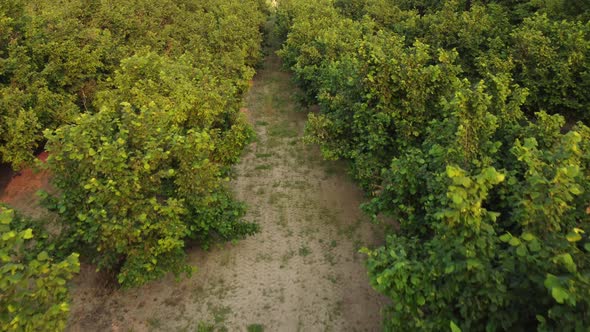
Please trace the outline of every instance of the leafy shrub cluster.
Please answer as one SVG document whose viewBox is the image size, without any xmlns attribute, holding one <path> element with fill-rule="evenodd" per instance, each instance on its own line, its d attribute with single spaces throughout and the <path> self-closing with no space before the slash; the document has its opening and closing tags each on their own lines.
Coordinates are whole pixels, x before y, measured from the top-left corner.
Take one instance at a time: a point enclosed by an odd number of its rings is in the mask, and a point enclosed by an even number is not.
<svg viewBox="0 0 590 332">
<path fill-rule="evenodd" d="M 278 29 L 286 39 L 279 54 L 307 93 L 307 101 L 320 104 L 320 114 L 309 114 L 306 139 L 320 144 L 325 158 L 349 160 L 351 173 L 373 199 L 362 207 L 370 216 L 389 215 L 400 223 L 400 231 L 387 237 L 385 246 L 367 251 L 369 274 L 374 287 L 393 300 L 386 312 L 386 329 L 395 331 L 490 330 L 585 331 L 590 322 L 590 130 L 584 123 L 589 121 L 590 99 L 590 11 L 586 1 L 368 0 L 311 1 L 281 0 L 278 12 Z"/>
<path fill-rule="evenodd" d="M 207 247 L 212 240 L 233 240 L 257 232 L 258 224 L 243 222 L 244 206 L 233 199 L 227 188 L 231 168 L 254 135 L 239 108 L 261 54 L 261 28 L 265 21 L 265 2 L 261 0 L 232 1 L 212 0 L 185 0 L 61 1 L 58 6 L 54 1 L 6 0 L 0 6 L 0 156 L 17 169 L 32 162 L 36 150 L 44 145 L 49 154 L 45 167 L 51 171 L 56 194 L 45 193 L 45 203 L 63 219 L 56 249 L 65 253 L 77 251 L 103 269 L 115 271 L 119 282 L 124 287 L 138 286 L 172 271 L 177 274 L 192 271 L 185 261 L 184 247 L 189 240 Z"/>
<path fill-rule="evenodd" d="M 45 141 L 43 134 L 44 129 L 55 129 L 65 124 L 71 124 L 80 113 L 97 113 L 102 105 L 96 98 L 99 92 L 112 87 L 112 78 L 123 60 L 135 55 L 152 52 L 169 59 L 177 59 L 182 56 L 189 58 L 202 74 L 206 89 L 224 100 L 228 109 L 234 107 L 253 72 L 252 67 L 259 59 L 261 38 L 259 33 L 264 5 L 264 0 L 230 1 L 208 0 L 201 1 L 187 0 L 176 1 L 126 0 L 117 2 L 68 0 L 57 4 L 53 1 L 7 0 L 0 4 L 0 116 L 0 158 L 17 169 L 31 163 L 36 149 L 40 149 Z"/>
</svg>

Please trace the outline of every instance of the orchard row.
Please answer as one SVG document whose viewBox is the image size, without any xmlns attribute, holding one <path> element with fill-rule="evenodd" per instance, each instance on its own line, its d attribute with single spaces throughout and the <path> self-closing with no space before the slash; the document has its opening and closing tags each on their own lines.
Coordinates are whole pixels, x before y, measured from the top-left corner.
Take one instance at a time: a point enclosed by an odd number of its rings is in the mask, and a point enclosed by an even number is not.
<svg viewBox="0 0 590 332">
<path fill-rule="evenodd" d="M 233 240 L 256 232 L 259 225 L 243 221 L 244 205 L 233 199 L 227 187 L 231 167 L 254 134 L 239 110 L 246 89 L 261 55 L 262 27 L 268 13 L 264 1 L 187 0 L 51 1 L 7 0 L 0 5 L 0 157 L 15 169 L 33 165 L 36 151 L 46 148 L 50 156 L 43 166 L 51 172 L 55 194 L 43 193 L 45 204 L 59 215 L 60 224 L 48 227 L 1 207 L 0 278 L 0 330 L 62 330 L 65 326 L 68 309 L 66 281 L 79 269 L 78 257 L 114 274 L 123 287 L 138 286 L 172 272 L 177 275 L 192 272 L 185 260 L 185 244 L 190 241 L 206 247 L 213 240 Z"/>
<path fill-rule="evenodd" d="M 590 130 L 586 125 L 590 118 L 590 5 L 586 1 L 352 0 L 287 0 L 279 2 L 279 30 L 285 40 L 280 55 L 306 93 L 307 101 L 321 106 L 319 114 L 310 114 L 306 131 L 306 140 L 319 143 L 326 158 L 349 160 L 351 173 L 372 198 L 362 209 L 376 219 L 383 213 L 399 222 L 400 230 L 389 234 L 385 246 L 366 251 L 372 286 L 392 300 L 385 317 L 385 330 L 400 331 L 494 331 L 498 330 L 583 331 L 590 325 Z"/>
</svg>

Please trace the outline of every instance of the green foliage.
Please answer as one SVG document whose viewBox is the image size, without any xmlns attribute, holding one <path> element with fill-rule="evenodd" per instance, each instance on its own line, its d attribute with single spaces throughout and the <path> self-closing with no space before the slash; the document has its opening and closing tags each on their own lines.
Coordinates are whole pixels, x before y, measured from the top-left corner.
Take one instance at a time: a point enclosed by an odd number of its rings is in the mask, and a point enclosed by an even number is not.
<svg viewBox="0 0 590 332">
<path fill-rule="evenodd" d="M 45 250 L 35 250 L 35 238 L 39 236 L 32 228 L 24 228 L 21 219 L 15 216 L 13 211 L 4 207 L 0 207 L 0 268 L 0 330 L 9 331 L 64 330 L 69 309 L 67 281 L 79 270 L 78 254 L 71 254 L 62 261 L 56 260 Z"/>
<path fill-rule="evenodd" d="M 453 330 L 495 330 L 584 331 L 589 326 L 590 246 L 587 239 L 590 197 L 590 129 L 578 120 L 587 121 L 589 73 L 587 12 L 556 12 L 564 3 L 541 1 L 389 1 L 378 0 L 314 2 L 291 0 L 280 4 L 279 19 L 288 33 L 280 54 L 312 101 L 320 105 L 320 114 L 309 114 L 305 140 L 320 144 L 324 158 L 349 160 L 351 173 L 372 198 L 363 208 L 372 217 L 383 214 L 393 217 L 400 225 L 400 233 L 390 234 L 384 247 L 366 251 L 372 286 L 393 300 L 387 311 L 386 330 Z"/>
<path fill-rule="evenodd" d="M 54 174 L 53 183 L 58 190 L 54 195 L 45 194 L 47 203 L 64 218 L 57 244 L 63 252 L 78 250 L 102 268 L 115 271 L 121 284 L 128 287 L 143 284 L 170 271 L 178 275 L 192 270 L 185 262 L 184 243 L 193 239 L 206 248 L 214 240 L 233 240 L 254 233 L 258 228 L 257 224 L 242 222 L 245 206 L 235 201 L 227 188 L 231 168 L 254 133 L 238 109 L 261 55 L 260 47 L 266 8 L 264 1 L 125 0 L 120 2 L 67 0 L 57 5 L 52 1 L 11 0 L 0 4 L 0 117 L 0 157 L 17 169 L 33 163 L 35 151 L 45 143 L 50 154 L 46 167 Z"/>
<path fill-rule="evenodd" d="M 590 63 L 588 44 L 590 40 L 588 18 L 590 6 L 574 1 L 454 1 L 423 3 L 419 1 L 399 1 L 368 0 L 353 2 L 364 8 L 355 12 L 365 12 L 363 21 L 372 20 L 380 27 L 403 35 L 408 46 L 419 40 L 435 49 L 455 50 L 459 52 L 458 62 L 470 79 L 478 80 L 485 77 L 488 71 L 501 61 L 519 85 L 528 89 L 530 93 L 524 108 L 531 115 L 539 109 L 562 113 L 574 119 L 588 121 L 588 97 L 586 93 L 590 79 L 588 75 Z"/>
<path fill-rule="evenodd" d="M 590 121 L 590 97 L 587 92 L 590 88 L 590 23 L 564 21 L 553 21 L 544 15 L 536 15 L 530 18 L 525 19 L 524 23 L 511 34 L 513 46 L 512 56 L 516 67 L 515 78 L 531 92 L 528 104 L 534 109 L 552 109 L 564 112 L 568 115 L 577 118 Z"/>
<path fill-rule="evenodd" d="M 184 247 L 186 238 L 198 238 L 205 247 L 210 240 L 216 237 L 229 240 L 251 234 L 257 230 L 257 225 L 240 222 L 244 209 L 242 205 L 233 201 L 223 183 L 230 163 L 234 162 L 249 134 L 235 131 L 240 143 L 232 145 L 231 156 L 227 156 L 227 149 L 219 146 L 227 143 L 219 129 L 185 125 L 194 109 L 188 107 L 185 114 L 181 108 L 169 111 L 157 101 L 165 101 L 167 97 L 153 93 L 153 101 L 143 106 L 122 102 L 119 106 L 105 107 L 95 114 L 82 116 L 72 125 L 63 127 L 53 132 L 47 131 L 49 157 L 46 166 L 55 174 L 53 182 L 61 193 L 51 200 L 53 207 L 64 217 L 63 243 L 67 246 L 87 248 L 90 256 L 99 267 L 118 271 L 118 281 L 125 286 L 135 286 L 160 277 L 170 270 L 177 274 L 191 271 L 184 261 Z M 142 105 L 137 95 L 128 99 Z M 112 95 L 117 101 L 116 93 L 126 93 L 123 88 Z M 141 86 L 140 80 L 130 86 Z"/>
<path fill-rule="evenodd" d="M 0 158 L 17 169 L 30 164 L 34 159 L 33 154 L 44 142 L 43 131 L 71 123 L 81 113 L 96 113 L 103 105 L 95 100 L 98 93 L 111 87 L 111 79 L 123 61 L 137 53 L 152 52 L 173 60 L 184 57 L 214 81 L 207 81 L 202 91 L 213 86 L 220 91 L 225 102 L 236 108 L 254 73 L 253 67 L 260 57 L 261 27 L 264 22 L 264 3 L 258 0 L 238 1 L 209 0 L 205 1 L 186 0 L 182 1 L 129 0 L 119 1 L 115 7 L 110 2 L 70 0 L 60 2 L 59 6 L 52 1 L 9 0 L 0 4 L 0 111 Z"/>
<path fill-rule="evenodd" d="M 251 324 L 247 326 L 247 331 L 250 332 L 264 332 L 264 326 L 260 324 Z"/>
</svg>

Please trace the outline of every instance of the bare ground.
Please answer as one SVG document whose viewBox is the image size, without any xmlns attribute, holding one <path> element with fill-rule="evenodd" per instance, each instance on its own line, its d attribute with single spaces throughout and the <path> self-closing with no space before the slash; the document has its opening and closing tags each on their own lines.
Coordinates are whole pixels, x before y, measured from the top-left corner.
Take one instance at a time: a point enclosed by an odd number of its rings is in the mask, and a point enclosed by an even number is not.
<svg viewBox="0 0 590 332">
<path fill-rule="evenodd" d="M 39 205 L 39 198 L 35 193 L 42 189 L 48 191 L 52 191 L 49 181 L 49 175 L 47 171 L 35 170 L 31 168 L 25 169 L 18 173 L 14 172 L 6 165 L 0 165 L 0 202 L 8 204 L 27 216 L 35 218 L 42 218 L 46 219 L 49 217 L 54 218 L 55 216 L 51 214 L 44 208 Z M 37 158 L 41 161 L 45 161 L 47 157 L 47 153 L 43 152 Z"/>
<path fill-rule="evenodd" d="M 249 147 L 235 170 L 237 176 L 232 185 L 238 198 L 248 203 L 249 209 L 246 219 L 260 222 L 261 233 L 242 241 L 217 247 L 207 251 L 193 249 L 189 254 L 190 263 L 198 268 L 192 277 L 176 281 L 171 277 L 128 291 L 110 289 L 92 266 L 84 265 L 72 288 L 73 300 L 68 331 L 375 331 L 380 330 L 380 310 L 385 300 L 370 288 L 364 265 L 364 258 L 357 250 L 363 246 L 374 246 L 382 241 L 382 235 L 363 217 L 358 208 L 363 195 L 346 177 L 343 164 L 322 161 L 317 148 L 303 144 L 301 138 L 306 117 L 305 110 L 299 110 L 294 97 L 297 91 L 290 82 L 289 74 L 281 71 L 279 59 L 273 55 L 266 58 L 265 66 L 256 76 L 244 110 L 257 132 L 258 140 Z M 46 186 L 46 174 L 25 173 L 8 184 L 0 198 L 19 208 L 25 208 L 37 205 L 30 196 L 37 188 Z"/>
</svg>

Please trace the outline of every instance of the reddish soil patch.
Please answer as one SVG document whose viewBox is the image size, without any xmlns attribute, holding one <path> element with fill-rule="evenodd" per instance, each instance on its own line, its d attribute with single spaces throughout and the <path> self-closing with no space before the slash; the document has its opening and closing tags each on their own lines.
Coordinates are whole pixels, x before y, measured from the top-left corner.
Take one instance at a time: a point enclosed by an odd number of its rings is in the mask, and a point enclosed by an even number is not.
<svg viewBox="0 0 590 332">
<path fill-rule="evenodd" d="M 39 199 L 35 193 L 41 189 L 50 190 L 49 182 L 50 176 L 48 171 L 38 171 L 32 168 L 23 169 L 20 173 L 15 173 L 8 168 L 1 169 L 2 173 L 1 177 L 5 185 L 0 186 L 0 202 L 8 204 L 27 215 L 33 217 L 38 217 L 47 212 L 39 206 Z M 43 152 L 37 158 L 44 162 L 47 158 L 47 153 Z"/>
</svg>

